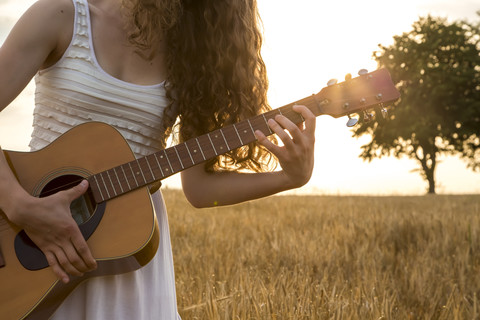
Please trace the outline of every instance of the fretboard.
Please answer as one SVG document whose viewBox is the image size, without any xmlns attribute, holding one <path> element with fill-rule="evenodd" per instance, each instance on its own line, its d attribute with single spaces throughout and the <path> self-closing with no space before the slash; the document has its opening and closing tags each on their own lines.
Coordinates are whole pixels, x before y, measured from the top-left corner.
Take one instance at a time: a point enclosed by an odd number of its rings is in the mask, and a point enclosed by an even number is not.
<svg viewBox="0 0 480 320">
<path fill-rule="evenodd" d="M 300 114 L 292 110 L 293 105 L 304 105 L 310 109 L 315 116 L 326 114 L 334 117 L 338 117 L 364 111 L 374 106 L 384 106 L 384 104 L 398 99 L 400 95 L 392 81 L 387 69 L 380 69 L 370 73 L 363 73 L 358 77 L 336 84 L 332 84 L 324 88 L 318 93 L 282 107 L 237 123 L 225 127 L 147 156 L 93 175 L 88 178 L 95 201 L 99 203 L 116 197 L 138 188 L 143 187 L 168 177 L 174 174 L 240 147 L 256 140 L 254 132 L 258 130 L 268 136 L 272 134 L 267 122 L 280 114 L 286 117 L 296 124 L 305 121 Z"/>
<path fill-rule="evenodd" d="M 321 106 L 314 95 L 240 122 L 236 123 L 189 140 L 185 142 L 127 163 L 93 175 L 88 178 L 91 190 L 97 203 L 111 199 L 136 189 L 156 182 L 191 167 L 250 143 L 256 140 L 254 132 L 259 130 L 267 136 L 273 134 L 266 122 L 279 114 L 286 117 L 296 124 L 304 120 L 300 114 L 291 109 L 296 104 L 306 105 L 316 116 L 322 115 Z"/>
</svg>

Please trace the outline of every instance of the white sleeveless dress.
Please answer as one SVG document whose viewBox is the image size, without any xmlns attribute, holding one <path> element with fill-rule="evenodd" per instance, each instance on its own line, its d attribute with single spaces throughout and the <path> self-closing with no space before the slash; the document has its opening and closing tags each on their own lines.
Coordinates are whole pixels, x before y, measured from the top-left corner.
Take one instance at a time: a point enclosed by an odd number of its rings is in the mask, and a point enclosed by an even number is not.
<svg viewBox="0 0 480 320">
<path fill-rule="evenodd" d="M 137 157 L 148 155 L 162 148 L 161 141 L 163 132 L 162 119 L 163 111 L 167 104 L 164 84 L 145 86 L 128 83 L 115 78 L 105 72 L 96 59 L 93 46 L 90 16 L 87 0 L 74 0 L 75 14 L 73 38 L 63 57 L 52 67 L 39 71 L 35 78 L 36 86 L 34 118 L 32 138 L 30 145 L 32 151 L 43 148 L 69 129 L 82 123 L 93 121 L 105 122 L 116 128 L 128 142 Z M 139 270 L 125 274 L 91 279 L 83 283 L 71 293 L 55 313 L 51 319 L 79 320 L 84 319 L 113 319 L 117 320 L 148 319 L 171 320 L 180 318 L 177 311 L 173 262 L 168 223 L 165 206 L 160 191 L 151 196 L 161 232 L 158 252 L 149 264 Z"/>
</svg>

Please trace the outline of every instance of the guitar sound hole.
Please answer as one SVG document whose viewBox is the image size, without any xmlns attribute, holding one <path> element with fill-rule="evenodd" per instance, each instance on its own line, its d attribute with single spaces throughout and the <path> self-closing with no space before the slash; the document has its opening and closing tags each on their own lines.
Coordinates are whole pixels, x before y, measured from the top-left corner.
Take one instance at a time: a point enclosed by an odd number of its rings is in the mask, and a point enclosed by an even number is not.
<svg viewBox="0 0 480 320">
<path fill-rule="evenodd" d="M 90 189 L 83 196 L 72 202 L 70 207 L 73 217 L 79 226 L 80 232 L 87 241 L 94 232 L 102 219 L 106 209 L 106 201 L 96 205 Z M 28 236 L 23 229 L 16 236 L 14 242 L 15 252 L 19 261 L 25 269 L 32 271 L 39 270 L 48 267 L 48 261 L 43 253 Z M 64 175 L 51 180 L 42 190 L 39 197 L 46 197 L 54 194 L 60 191 L 69 189 L 77 185 L 82 181 L 83 177 L 75 175 Z"/>
<path fill-rule="evenodd" d="M 89 188 L 86 193 L 71 203 L 70 208 L 72 216 L 78 225 L 82 225 L 91 218 L 94 213 L 96 209 L 96 204 L 93 200 L 93 195 Z M 49 196 L 54 194 L 60 191 L 69 189 L 77 185 L 81 182 L 84 178 L 74 175 L 63 175 L 65 176 L 60 176 L 50 181 L 42 190 L 39 196 L 40 198 Z"/>
</svg>

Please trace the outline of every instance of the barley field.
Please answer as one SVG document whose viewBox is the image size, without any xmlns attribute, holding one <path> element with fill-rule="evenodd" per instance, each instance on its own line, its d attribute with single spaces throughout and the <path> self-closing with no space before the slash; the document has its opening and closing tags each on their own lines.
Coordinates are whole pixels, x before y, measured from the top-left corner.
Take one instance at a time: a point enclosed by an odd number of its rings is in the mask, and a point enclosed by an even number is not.
<svg viewBox="0 0 480 320">
<path fill-rule="evenodd" d="M 164 194 L 168 209 L 174 255 L 179 312 L 184 320 L 195 319 L 480 319 L 480 195 L 450 196 L 443 195 L 410 197 L 299 196 L 278 196 L 229 207 L 197 210 L 188 204 L 180 191 L 165 189 Z"/>
</svg>

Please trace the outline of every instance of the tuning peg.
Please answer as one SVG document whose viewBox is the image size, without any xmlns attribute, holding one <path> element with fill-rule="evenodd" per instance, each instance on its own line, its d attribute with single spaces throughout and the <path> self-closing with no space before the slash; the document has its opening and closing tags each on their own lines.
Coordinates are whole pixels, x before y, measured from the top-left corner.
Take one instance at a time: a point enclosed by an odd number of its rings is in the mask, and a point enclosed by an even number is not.
<svg viewBox="0 0 480 320">
<path fill-rule="evenodd" d="M 385 119 L 388 117 L 388 111 L 387 109 L 383 107 L 381 110 L 382 117 Z"/>
<path fill-rule="evenodd" d="M 368 113 L 367 111 L 364 111 L 363 121 L 367 123 L 371 121 L 373 118 L 374 117 L 372 113 Z"/>
<path fill-rule="evenodd" d="M 366 69 L 361 69 L 358 71 L 358 75 L 360 76 L 364 75 L 368 73 L 368 70 Z"/>
<path fill-rule="evenodd" d="M 336 79 L 330 79 L 327 83 L 328 86 L 332 86 L 336 84 L 337 84 L 338 80 Z"/>
<path fill-rule="evenodd" d="M 354 126 L 358 123 L 358 119 L 356 118 L 352 118 L 349 114 L 348 116 L 349 120 L 348 119 L 346 126 L 348 127 L 352 127 Z"/>
</svg>

